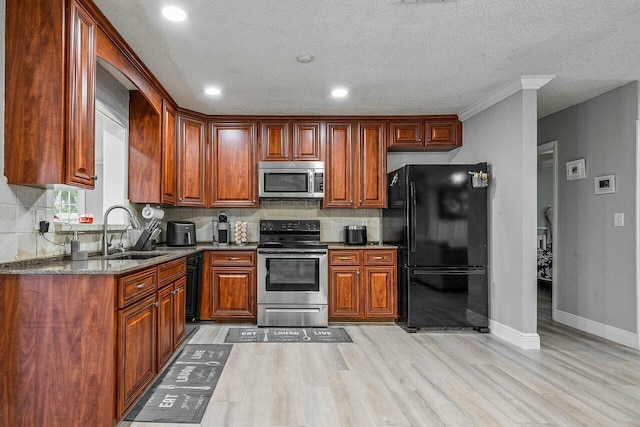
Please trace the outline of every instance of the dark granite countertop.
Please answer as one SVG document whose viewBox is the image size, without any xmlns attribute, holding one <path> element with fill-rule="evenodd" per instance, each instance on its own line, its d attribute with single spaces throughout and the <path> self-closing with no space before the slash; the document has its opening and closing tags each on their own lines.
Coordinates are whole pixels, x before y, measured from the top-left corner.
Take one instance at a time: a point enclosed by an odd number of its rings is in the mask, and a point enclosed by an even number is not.
<svg viewBox="0 0 640 427">
<path fill-rule="evenodd" d="M 364 249 L 370 250 L 385 249 L 389 250 L 390 249 L 397 249 L 397 246 L 393 245 L 383 244 L 375 242 L 369 243 L 365 245 L 349 245 L 339 242 L 328 242 L 328 249 L 351 249 L 355 250 Z"/>
<path fill-rule="evenodd" d="M 190 247 L 175 247 L 159 246 L 155 251 L 129 251 L 122 255 L 157 255 L 151 258 L 143 259 L 117 259 L 121 255 L 117 254 L 104 257 L 98 255 L 90 256 L 88 260 L 82 261 L 71 261 L 68 256 L 61 257 L 39 258 L 0 264 L 0 274 L 17 274 L 21 275 L 38 274 L 97 274 L 118 275 L 149 267 L 206 250 L 257 250 L 257 244 L 249 244 L 242 246 L 233 245 L 221 246 L 208 243 Z"/>
</svg>

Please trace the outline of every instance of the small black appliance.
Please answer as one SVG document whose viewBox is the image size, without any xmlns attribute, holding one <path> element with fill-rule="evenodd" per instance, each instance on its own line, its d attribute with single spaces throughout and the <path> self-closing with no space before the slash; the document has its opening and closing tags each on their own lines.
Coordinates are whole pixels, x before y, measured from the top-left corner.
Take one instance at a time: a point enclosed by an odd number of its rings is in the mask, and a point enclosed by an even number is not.
<svg viewBox="0 0 640 427">
<path fill-rule="evenodd" d="M 345 244 L 350 245 L 363 245 L 367 244 L 367 233 L 366 226 L 352 226 L 344 226 Z"/>
<path fill-rule="evenodd" d="M 167 229 L 166 244 L 169 246 L 196 246 L 196 236 L 195 225 L 193 222 L 183 221 L 167 221 Z"/>
</svg>

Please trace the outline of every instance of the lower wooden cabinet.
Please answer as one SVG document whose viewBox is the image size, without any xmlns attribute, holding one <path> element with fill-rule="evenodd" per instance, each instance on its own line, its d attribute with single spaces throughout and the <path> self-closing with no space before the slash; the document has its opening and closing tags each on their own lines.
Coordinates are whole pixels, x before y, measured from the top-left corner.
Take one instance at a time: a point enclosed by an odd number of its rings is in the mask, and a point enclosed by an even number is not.
<svg viewBox="0 0 640 427">
<path fill-rule="evenodd" d="M 157 294 L 158 307 L 157 336 L 157 370 L 160 371 L 183 341 L 185 337 L 186 313 L 185 314 L 186 305 L 185 293 L 186 287 L 186 276 L 159 290 Z"/>
<path fill-rule="evenodd" d="M 331 250 L 329 256 L 330 260 L 329 275 L 329 320 L 394 320 L 397 316 L 397 283 L 396 250 Z"/>
<path fill-rule="evenodd" d="M 118 351 L 117 376 L 118 380 L 117 401 L 117 417 L 120 418 L 154 377 L 156 372 L 156 295 L 154 294 L 136 303 L 118 311 Z"/>
<path fill-rule="evenodd" d="M 201 318 L 220 321 L 255 321 L 257 316 L 255 251 L 211 251 L 205 257 L 205 273 L 201 310 Z"/>
</svg>

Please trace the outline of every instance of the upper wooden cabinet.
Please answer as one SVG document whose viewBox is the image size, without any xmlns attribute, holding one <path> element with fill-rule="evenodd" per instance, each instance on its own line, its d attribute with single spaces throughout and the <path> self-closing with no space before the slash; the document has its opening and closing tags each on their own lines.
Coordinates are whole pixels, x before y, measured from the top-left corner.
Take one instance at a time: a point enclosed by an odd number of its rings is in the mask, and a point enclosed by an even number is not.
<svg viewBox="0 0 640 427">
<path fill-rule="evenodd" d="M 206 206 L 206 153 L 205 122 L 195 117 L 181 114 L 178 115 L 178 142 L 177 146 L 178 168 L 177 182 L 178 194 L 178 199 L 177 204 L 180 206 L 187 206 L 202 207 Z"/>
<path fill-rule="evenodd" d="M 324 207 L 363 208 L 382 208 L 386 206 L 386 185 L 385 121 L 368 121 L 355 124 L 351 122 L 341 123 L 327 123 L 326 128 L 327 142 L 327 159 L 325 167 L 325 188 Z M 354 143 L 354 129 L 357 129 L 356 140 Z"/>
<path fill-rule="evenodd" d="M 462 145 L 462 125 L 456 116 L 428 116 L 422 120 L 392 120 L 389 125 L 389 132 L 388 149 L 391 151 L 449 151 Z"/>
<path fill-rule="evenodd" d="M 225 123 L 213 122 L 210 126 L 211 149 L 210 154 L 210 169 L 212 173 L 209 181 L 210 197 L 210 207 L 258 207 L 259 203 L 257 195 L 256 122 L 232 123 Z"/>
<path fill-rule="evenodd" d="M 161 202 L 165 204 L 175 205 L 177 201 L 176 187 L 177 179 L 176 157 L 177 159 L 176 128 L 176 112 L 165 100 L 163 104 L 162 129 L 162 162 L 161 193 Z"/>
<path fill-rule="evenodd" d="M 382 208 L 386 207 L 386 161 L 385 138 L 385 122 L 359 122 L 358 127 L 358 162 L 359 178 L 357 184 L 358 195 L 356 207 L 363 208 Z"/>
<path fill-rule="evenodd" d="M 95 80 L 96 70 L 96 23 L 89 13 L 75 0 L 32 1 L 18 0 L 6 0 L 5 73 L 5 174 L 10 184 L 46 185 L 63 183 L 93 189 L 95 172 L 94 125 Z"/>
<path fill-rule="evenodd" d="M 259 161 L 318 161 L 323 159 L 322 141 L 321 134 L 321 122 L 292 120 L 294 121 L 264 121 L 259 123 Z"/>
<path fill-rule="evenodd" d="M 130 91 L 129 114 L 129 139 L 128 186 L 129 200 L 133 203 L 161 203 L 161 163 L 163 148 L 160 140 L 161 128 L 161 115 L 157 112 L 140 91 Z"/>
</svg>

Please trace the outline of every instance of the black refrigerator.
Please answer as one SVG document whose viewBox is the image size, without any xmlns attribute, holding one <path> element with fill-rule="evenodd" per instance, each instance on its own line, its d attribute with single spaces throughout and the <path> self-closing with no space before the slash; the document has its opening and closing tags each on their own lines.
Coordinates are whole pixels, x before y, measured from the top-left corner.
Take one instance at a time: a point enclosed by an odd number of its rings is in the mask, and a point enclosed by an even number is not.
<svg viewBox="0 0 640 427">
<path fill-rule="evenodd" d="M 387 184 L 388 208 L 383 211 L 383 242 L 398 245 L 398 321 L 408 332 L 414 332 L 418 329 L 475 329 L 481 332 L 488 332 L 488 294 L 487 271 L 488 258 L 487 239 L 487 204 L 488 172 L 486 163 L 456 165 L 407 165 L 388 174 Z"/>
</svg>

